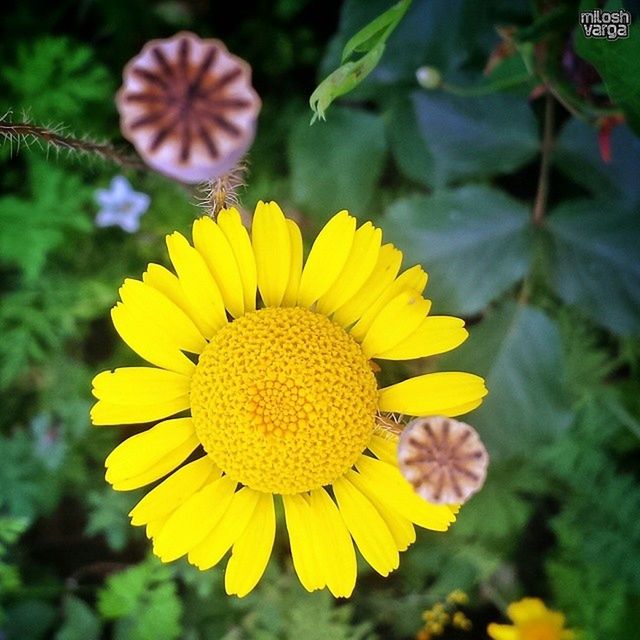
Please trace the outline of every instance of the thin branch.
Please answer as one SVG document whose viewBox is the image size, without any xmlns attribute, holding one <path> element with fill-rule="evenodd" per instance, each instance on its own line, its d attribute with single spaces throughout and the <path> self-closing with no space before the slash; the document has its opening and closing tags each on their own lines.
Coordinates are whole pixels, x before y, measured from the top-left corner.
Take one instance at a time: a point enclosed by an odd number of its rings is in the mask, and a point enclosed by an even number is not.
<svg viewBox="0 0 640 640">
<path fill-rule="evenodd" d="M 23 141 L 27 144 L 32 141 L 39 141 L 58 150 L 64 150 L 94 155 L 125 168 L 138 170 L 148 168 L 137 156 L 124 153 L 109 143 L 101 143 L 90 140 L 80 139 L 65 135 L 53 129 L 25 122 L 8 122 L 0 119 L 0 137 L 10 141 L 17 140 L 18 142 Z"/>
<path fill-rule="evenodd" d="M 549 92 L 545 98 L 544 126 L 541 153 L 542 154 L 538 186 L 533 209 L 533 222 L 536 226 L 540 226 L 543 222 L 546 211 L 549 186 L 549 177 L 551 162 L 551 156 L 554 146 L 555 99 Z"/>
</svg>

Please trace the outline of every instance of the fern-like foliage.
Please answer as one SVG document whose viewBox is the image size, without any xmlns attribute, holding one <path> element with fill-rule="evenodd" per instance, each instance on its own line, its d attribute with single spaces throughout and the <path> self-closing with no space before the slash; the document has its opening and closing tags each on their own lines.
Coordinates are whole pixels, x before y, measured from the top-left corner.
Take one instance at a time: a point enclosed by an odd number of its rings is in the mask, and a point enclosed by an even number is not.
<svg viewBox="0 0 640 640">
<path fill-rule="evenodd" d="M 32 157 L 29 162 L 28 181 L 31 197 L 8 196 L 0 199 L 0 254 L 5 265 L 17 267 L 29 282 L 33 282 L 42 272 L 48 255 L 67 241 L 78 244 L 82 234 L 92 230 L 92 224 L 88 214 L 88 207 L 92 194 L 90 189 L 81 181 L 80 177 L 52 164 L 41 158 Z"/>
<path fill-rule="evenodd" d="M 33 365 L 47 361 L 62 351 L 66 338 L 74 334 L 82 320 L 104 308 L 104 298 L 102 290 L 98 282 L 68 279 L 61 275 L 53 275 L 34 282 L 29 286 L 5 295 L 0 310 L 0 332 L 4 338 L 0 341 L 0 389 L 6 388 Z"/>
<path fill-rule="evenodd" d="M 81 115 L 89 112 L 92 106 L 109 100 L 113 87 L 110 75 L 104 66 L 96 62 L 92 51 L 89 47 L 76 43 L 65 37 L 45 37 L 32 42 L 18 44 L 15 62 L 3 71 L 13 102 L 14 107 L 22 109 L 32 117 L 43 121 L 60 120 L 76 124 Z"/>
<path fill-rule="evenodd" d="M 181 625 L 182 605 L 178 595 L 172 569 L 151 556 L 147 561 L 108 577 L 105 587 L 98 592 L 98 611 L 105 620 L 115 621 L 114 638 L 118 640 L 155 640 L 159 638 L 166 640 L 176 640 L 181 634 Z"/>
</svg>

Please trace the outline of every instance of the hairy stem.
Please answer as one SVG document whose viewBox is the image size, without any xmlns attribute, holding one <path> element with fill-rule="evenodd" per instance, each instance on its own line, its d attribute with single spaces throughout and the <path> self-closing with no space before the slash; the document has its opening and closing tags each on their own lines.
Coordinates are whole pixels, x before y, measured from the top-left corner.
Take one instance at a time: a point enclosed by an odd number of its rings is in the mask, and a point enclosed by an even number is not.
<svg viewBox="0 0 640 640">
<path fill-rule="evenodd" d="M 8 140 L 23 140 L 27 141 L 34 140 L 41 141 L 57 149 L 90 154 L 94 155 L 127 169 L 146 169 L 146 165 L 136 156 L 124 153 L 119 150 L 109 143 L 103 143 L 75 138 L 45 127 L 25 122 L 14 122 L 0 121 L 0 136 Z"/>
</svg>

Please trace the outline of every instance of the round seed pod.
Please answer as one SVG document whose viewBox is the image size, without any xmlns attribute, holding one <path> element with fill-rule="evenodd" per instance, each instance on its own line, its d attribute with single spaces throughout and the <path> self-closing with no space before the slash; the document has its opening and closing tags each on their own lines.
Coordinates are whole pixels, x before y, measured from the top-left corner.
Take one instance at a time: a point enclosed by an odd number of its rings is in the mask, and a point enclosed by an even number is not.
<svg viewBox="0 0 640 640">
<path fill-rule="evenodd" d="M 477 432 L 468 424 L 442 416 L 416 418 L 406 426 L 400 437 L 398 449 L 399 466 L 403 475 L 413 486 L 416 492 L 427 501 L 438 504 L 460 504 L 465 502 L 484 485 L 489 459 L 488 454 Z"/>
<path fill-rule="evenodd" d="M 169 39 L 151 41 L 125 66 L 122 86 L 116 96 L 122 133 L 130 141 L 147 164 L 159 172 L 186 183 L 195 183 L 215 179 L 232 169 L 250 147 L 255 136 L 257 118 L 262 103 L 251 85 L 251 68 L 245 61 L 229 53 L 222 41 L 200 38 L 192 33 L 182 32 Z"/>
</svg>

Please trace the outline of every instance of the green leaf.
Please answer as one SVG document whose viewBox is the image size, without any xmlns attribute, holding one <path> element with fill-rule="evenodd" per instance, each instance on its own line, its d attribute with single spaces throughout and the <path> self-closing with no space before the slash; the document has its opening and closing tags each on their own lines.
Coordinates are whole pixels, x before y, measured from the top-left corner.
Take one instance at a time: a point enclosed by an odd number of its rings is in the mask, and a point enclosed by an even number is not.
<svg viewBox="0 0 640 640">
<path fill-rule="evenodd" d="M 411 4 L 411 0 L 402 0 L 380 15 L 350 38 L 343 49 L 342 58 L 343 63 L 355 52 L 365 53 L 376 47 L 380 43 L 385 41 L 393 31 L 404 15 Z"/>
<path fill-rule="evenodd" d="M 15 65 L 4 69 L 3 73 L 18 103 L 12 106 L 24 109 L 30 117 L 42 122 L 50 122 L 52 118 L 76 123 L 80 115 L 89 113 L 95 106 L 108 101 L 113 94 L 113 86 L 108 69 L 96 62 L 92 49 L 63 37 L 45 37 L 30 43 L 19 42 Z"/>
<path fill-rule="evenodd" d="M 435 92 L 415 91 L 408 98 L 394 103 L 386 119 L 394 157 L 401 171 L 409 178 L 433 188 L 470 178 L 485 177 L 512 172 L 530 160 L 537 154 L 539 147 L 537 124 L 527 102 L 516 96 L 497 94 L 473 98 L 464 98 Z"/>
<path fill-rule="evenodd" d="M 88 520 L 85 532 L 87 536 L 104 535 L 109 548 L 115 551 L 123 551 L 133 532 L 128 519 L 125 514 L 129 513 L 141 496 L 138 491 L 134 494 L 114 491 L 109 486 L 100 491 L 90 492 L 87 498 L 89 510 Z"/>
<path fill-rule="evenodd" d="M 106 620 L 117 620 L 114 637 L 118 640 L 176 640 L 181 634 L 180 619 L 182 615 L 182 606 L 176 590 L 172 569 L 161 564 L 156 558 L 151 558 L 136 566 L 109 577 L 105 586 L 98 594 L 98 611 Z"/>
<path fill-rule="evenodd" d="M 50 603 L 34 599 L 22 599 L 6 609 L 6 619 L 3 624 L 2 631 L 6 640 L 43 640 L 51 637 L 50 632 L 56 618 L 56 608 Z"/>
<path fill-rule="evenodd" d="M 582 28 L 578 28 L 575 43 L 577 53 L 595 66 L 603 79 L 611 99 L 622 109 L 631 128 L 640 136 L 640 66 L 638 62 L 640 58 L 640 25 L 633 22 L 629 26 L 629 34 L 627 38 L 619 38 L 615 40 L 596 38 L 586 38 Z M 598 7 L 595 0 L 582 1 L 580 8 L 582 12 Z M 617 0 L 607 4 L 604 10 L 609 11 L 620 8 L 623 4 Z"/>
<path fill-rule="evenodd" d="M 39 276 L 43 269 L 48 255 L 63 244 L 73 233 L 90 231 L 92 225 L 85 211 L 91 195 L 90 191 L 82 182 L 79 176 L 71 174 L 58 167 L 52 165 L 43 159 L 31 157 L 29 165 L 29 180 L 33 197 L 26 199 L 9 196 L 0 199 L 0 253 L 3 263 L 16 266 L 21 269 L 27 279 L 33 281 Z M 75 234 L 73 242 L 78 243 L 78 238 Z"/>
<path fill-rule="evenodd" d="M 56 634 L 55 640 L 99 640 L 101 632 L 101 625 L 98 618 L 90 606 L 80 599 L 72 596 L 66 598 L 64 607 L 65 613 L 65 619 L 63 624 Z"/>
<path fill-rule="evenodd" d="M 532 513 L 533 506 L 526 496 L 541 492 L 547 487 L 544 479 L 533 466 L 523 464 L 522 460 L 518 459 L 502 463 L 491 463 L 485 484 L 480 492 L 471 499 L 460 511 L 456 523 L 451 532 L 454 537 L 458 537 L 485 540 L 505 540 L 517 535 L 527 523 Z"/>
<path fill-rule="evenodd" d="M 382 41 L 356 62 L 347 62 L 333 72 L 319 84 L 310 97 L 309 103 L 314 114 L 311 121 L 312 125 L 317 119 L 326 120 L 325 112 L 333 101 L 340 96 L 352 91 L 377 65 L 384 52 L 384 43 Z"/>
<path fill-rule="evenodd" d="M 442 358 L 442 368 L 472 371 L 485 377 L 489 393 L 482 406 L 464 419 L 477 428 L 490 453 L 496 459 L 516 455 L 529 454 L 532 448 L 561 434 L 569 425 L 571 418 L 563 376 L 563 366 L 560 336 L 556 323 L 538 309 L 507 303 L 491 313 L 478 325 L 471 329 L 470 338 L 461 347 Z"/>
<path fill-rule="evenodd" d="M 640 182 L 638 175 L 640 164 L 640 139 L 634 135 L 628 127 L 621 125 L 614 127 L 611 136 L 611 162 L 604 162 L 600 154 L 597 130 L 581 120 L 571 119 L 563 128 L 555 144 L 553 157 L 555 166 L 563 173 L 574 181 L 590 191 L 595 196 L 608 196 L 630 208 L 640 204 Z"/>
<path fill-rule="evenodd" d="M 309 127 L 305 117 L 299 119 L 294 125 L 289 142 L 289 160 L 291 172 L 293 197 L 299 206 L 323 219 L 342 209 L 348 209 L 355 215 L 365 215 L 372 198 L 374 189 L 382 171 L 386 149 L 383 124 L 379 116 L 348 108 L 335 108 L 333 118 L 321 127 Z"/>
<path fill-rule="evenodd" d="M 316 89 L 311 96 L 309 102 L 311 108 L 314 113 L 311 124 L 317 119 L 325 120 L 325 111 L 336 98 L 351 91 L 365 79 L 378 64 L 384 52 L 386 41 L 398 24 L 411 4 L 411 0 L 401 0 L 398 3 L 380 15 L 350 38 L 343 50 L 341 62 L 341 66 L 330 74 Z M 347 61 L 355 52 L 366 53 L 363 57 L 356 61 Z"/>
<path fill-rule="evenodd" d="M 497 190 L 484 186 L 468 186 L 452 191 L 435 192 L 432 196 L 416 196 L 394 203 L 389 210 L 384 224 L 385 232 L 405 252 L 407 264 L 422 263 L 430 276 L 427 294 L 433 301 L 435 310 L 467 315 L 478 313 L 526 274 L 531 260 L 531 227 L 527 208 Z"/>
<path fill-rule="evenodd" d="M 624 334 L 637 333 L 640 329 L 640 220 L 637 212 L 627 211 L 610 200 L 579 200 L 564 202 L 551 212 L 547 219 L 546 226 L 551 238 L 551 284 L 555 291 L 566 303 L 577 307 L 593 320 L 617 333 Z"/>
</svg>

